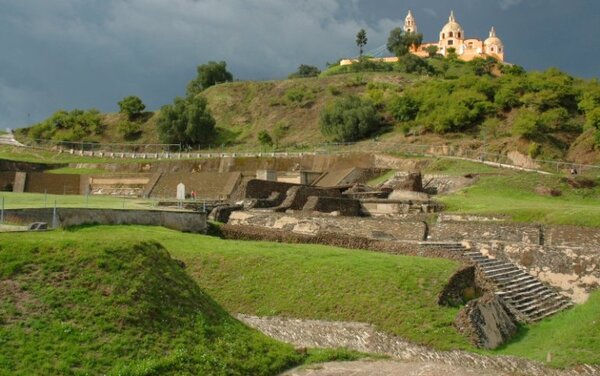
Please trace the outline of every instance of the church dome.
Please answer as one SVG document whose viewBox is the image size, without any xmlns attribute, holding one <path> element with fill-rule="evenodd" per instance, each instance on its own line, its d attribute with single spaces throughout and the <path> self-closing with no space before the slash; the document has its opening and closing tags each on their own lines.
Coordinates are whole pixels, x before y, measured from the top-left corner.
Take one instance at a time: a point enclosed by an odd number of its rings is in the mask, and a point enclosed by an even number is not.
<svg viewBox="0 0 600 376">
<path fill-rule="evenodd" d="M 484 41 L 484 44 L 487 46 L 494 45 L 499 47 L 503 47 L 503 43 L 500 38 L 499 39 L 496 35 L 496 32 L 494 27 L 492 27 L 489 37 Z"/>
<path fill-rule="evenodd" d="M 445 25 L 440 33 L 440 40 L 445 40 L 443 39 L 451 38 L 464 39 L 464 31 L 462 27 L 456 20 L 453 11 L 452 11 L 449 18 L 449 22 Z"/>
</svg>

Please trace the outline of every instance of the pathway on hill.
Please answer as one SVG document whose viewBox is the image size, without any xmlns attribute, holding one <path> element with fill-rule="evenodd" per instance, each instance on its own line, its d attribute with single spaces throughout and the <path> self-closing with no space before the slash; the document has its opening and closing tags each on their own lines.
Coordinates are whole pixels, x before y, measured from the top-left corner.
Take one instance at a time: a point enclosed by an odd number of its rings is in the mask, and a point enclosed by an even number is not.
<svg viewBox="0 0 600 376">
<path fill-rule="evenodd" d="M 237 316 L 241 321 L 273 338 L 299 347 L 320 348 L 346 348 L 367 353 L 387 355 L 399 361 L 417 363 L 425 370 L 432 364 L 438 369 L 446 367 L 456 370 L 470 370 L 466 374 L 499 375 L 512 374 L 527 376 L 583 376 L 600 375 L 600 366 L 580 366 L 576 369 L 562 370 L 549 368 L 538 362 L 507 356 L 486 356 L 459 350 L 449 351 L 436 351 L 420 345 L 416 345 L 397 337 L 380 332 L 369 324 L 348 322 L 333 322 L 314 320 L 302 320 L 277 317 L 258 317 L 241 314 Z M 345 373 L 298 373 L 301 371 L 293 371 L 287 375 L 308 376 L 328 376 L 341 375 Z M 355 375 L 386 375 L 394 373 L 378 373 L 378 363 L 373 363 L 369 373 L 359 373 Z M 403 367 L 402 362 L 397 367 Z"/>
<path fill-rule="evenodd" d="M 21 147 L 25 146 L 16 140 L 12 131 L 7 132 L 9 133 L 4 134 L 0 134 L 0 145 L 18 146 Z"/>
</svg>

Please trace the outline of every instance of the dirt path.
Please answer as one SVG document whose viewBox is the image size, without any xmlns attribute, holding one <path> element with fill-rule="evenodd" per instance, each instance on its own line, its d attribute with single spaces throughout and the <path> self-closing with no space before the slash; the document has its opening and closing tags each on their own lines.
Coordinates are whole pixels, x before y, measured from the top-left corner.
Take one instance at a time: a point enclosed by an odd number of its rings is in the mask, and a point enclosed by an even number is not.
<svg viewBox="0 0 600 376">
<path fill-rule="evenodd" d="M 600 375 L 600 367 L 581 366 L 576 369 L 566 370 L 549 369 L 540 363 L 518 358 L 503 356 L 487 356 L 461 351 L 436 351 L 423 346 L 413 344 L 400 338 L 376 331 L 370 324 L 346 322 L 330 322 L 314 320 L 300 320 L 275 317 L 263 318 L 245 315 L 238 315 L 238 319 L 250 326 L 261 331 L 271 337 L 301 347 L 334 348 L 343 347 L 362 352 L 387 355 L 403 362 L 396 365 L 400 367 L 407 362 L 412 363 L 418 363 L 424 371 L 430 367 L 433 373 L 414 373 L 426 375 L 437 375 L 436 368 L 444 369 L 444 367 L 486 375 L 528 375 L 535 376 L 539 375 L 550 376 Z M 328 373 L 290 373 L 290 375 L 309 375 L 313 376 L 338 375 L 335 370 L 337 366 L 332 365 Z M 372 363 L 371 374 L 378 375 L 379 363 Z M 358 373 L 356 375 L 365 375 L 370 373 Z M 380 373 L 385 376 L 390 373 Z M 355 375 L 350 372 L 346 375 Z M 467 375 L 471 373 L 461 373 Z"/>
<path fill-rule="evenodd" d="M 405 376 L 503 376 L 508 374 L 506 373 L 488 370 L 476 370 L 463 367 L 450 366 L 442 364 L 430 362 L 410 362 L 388 361 L 356 361 L 354 362 L 333 362 L 298 368 L 285 373 L 281 376 L 396 376 L 400 375 Z"/>
</svg>

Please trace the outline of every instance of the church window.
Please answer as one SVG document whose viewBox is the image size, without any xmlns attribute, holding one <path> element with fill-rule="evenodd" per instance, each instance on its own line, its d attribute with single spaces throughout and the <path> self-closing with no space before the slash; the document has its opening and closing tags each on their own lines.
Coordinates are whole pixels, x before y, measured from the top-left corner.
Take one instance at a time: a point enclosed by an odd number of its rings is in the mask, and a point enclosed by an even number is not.
<svg viewBox="0 0 600 376">
<path fill-rule="evenodd" d="M 502 52 L 502 48 L 499 47 L 498 50 L 499 54 L 500 53 Z"/>
<path fill-rule="evenodd" d="M 458 32 L 458 38 L 461 38 L 461 32 Z"/>
<path fill-rule="evenodd" d="M 442 33 L 442 39 L 445 39 L 445 33 Z"/>
<path fill-rule="evenodd" d="M 452 38 L 453 36 L 453 32 L 449 32 L 449 37 Z"/>
<path fill-rule="evenodd" d="M 491 52 L 494 52 L 494 47 L 491 47 Z"/>
<path fill-rule="evenodd" d="M 453 45 L 453 40 L 448 40 L 448 44 L 447 42 L 448 45 Z"/>
</svg>

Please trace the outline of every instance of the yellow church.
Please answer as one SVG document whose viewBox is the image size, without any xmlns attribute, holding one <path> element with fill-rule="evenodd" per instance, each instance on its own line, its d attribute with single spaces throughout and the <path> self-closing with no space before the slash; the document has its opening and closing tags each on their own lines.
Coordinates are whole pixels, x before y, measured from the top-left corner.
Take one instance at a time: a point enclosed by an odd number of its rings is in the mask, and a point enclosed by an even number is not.
<svg viewBox="0 0 600 376">
<path fill-rule="evenodd" d="M 432 46 L 438 47 L 438 54 L 446 56 L 451 48 L 454 50 L 458 58 L 465 61 L 470 61 L 477 58 L 493 57 L 499 61 L 504 62 L 504 45 L 500 38 L 496 35 L 496 29 L 492 27 L 488 38 L 483 41 L 475 38 L 467 38 L 463 28 L 457 21 L 453 11 L 451 11 L 448 22 L 443 27 L 440 33 L 438 42 L 432 42 L 422 43 L 418 48 L 411 51 L 414 54 L 421 57 L 425 57 L 429 56 L 427 49 Z M 403 29 L 405 33 L 418 33 L 418 28 L 416 20 L 410 9 L 406 17 Z M 385 62 L 396 62 L 398 57 L 385 57 L 381 58 L 375 58 L 374 60 Z M 355 60 L 347 59 L 341 61 L 339 65 L 349 65 L 357 61 Z"/>
</svg>

